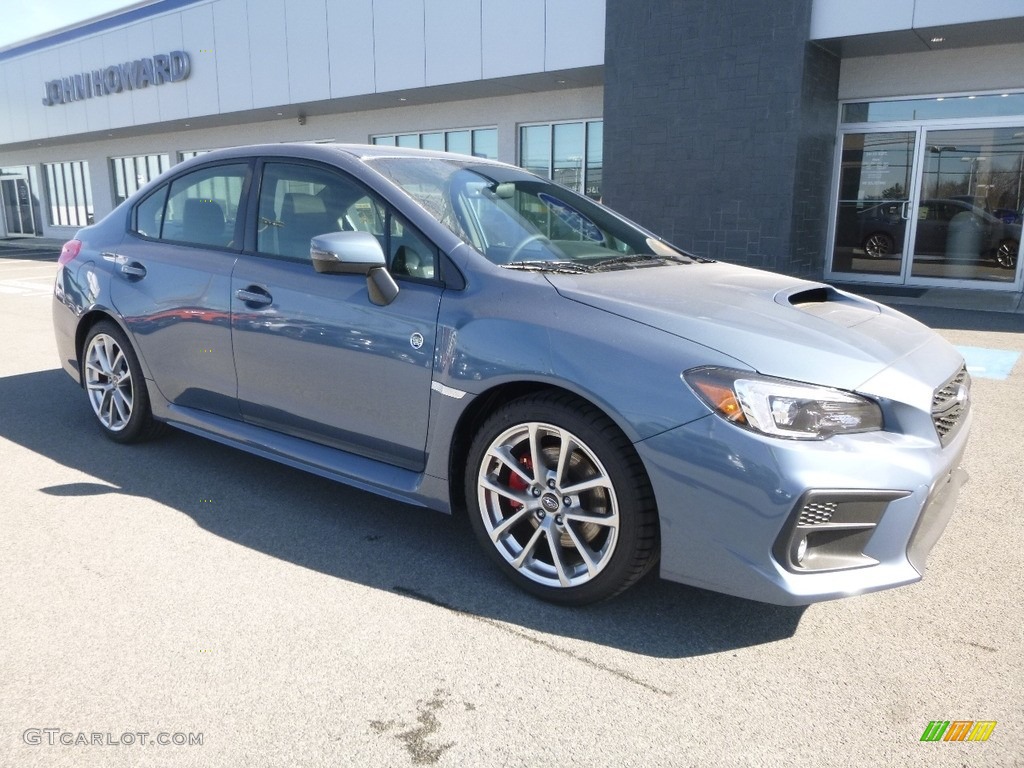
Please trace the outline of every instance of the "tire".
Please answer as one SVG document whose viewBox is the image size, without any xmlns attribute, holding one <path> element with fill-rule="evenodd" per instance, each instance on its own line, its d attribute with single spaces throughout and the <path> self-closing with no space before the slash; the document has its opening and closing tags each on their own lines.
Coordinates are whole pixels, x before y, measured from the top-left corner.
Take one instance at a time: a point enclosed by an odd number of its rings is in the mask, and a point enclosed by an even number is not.
<svg viewBox="0 0 1024 768">
<path fill-rule="evenodd" d="M 138 442 L 154 438 L 164 431 L 165 425 L 153 419 L 145 381 L 139 361 L 124 332 L 113 321 L 105 320 L 93 326 L 87 335 L 83 346 L 82 363 L 82 380 L 95 416 L 102 431 L 111 440 L 121 443 Z"/>
<path fill-rule="evenodd" d="M 1019 244 L 1016 240 L 1010 239 L 1006 239 L 1001 242 L 996 250 L 995 258 L 998 264 L 1002 267 L 1008 269 L 1015 269 L 1017 263 Z"/>
<path fill-rule="evenodd" d="M 871 234 L 866 237 L 863 243 L 863 248 L 869 258 L 876 259 L 886 258 L 894 253 L 894 241 L 892 237 L 886 233 L 882 232 L 877 232 Z"/>
<path fill-rule="evenodd" d="M 475 436 L 469 452 L 465 492 L 471 525 L 482 546 L 505 574 L 521 588 L 542 599 L 559 604 L 579 606 L 610 598 L 637 582 L 658 559 L 658 516 L 651 486 L 638 456 L 622 432 L 598 409 L 565 393 L 549 392 L 526 396 L 502 406 L 487 419 Z M 538 462 L 545 468 L 540 472 L 533 472 Z"/>
</svg>

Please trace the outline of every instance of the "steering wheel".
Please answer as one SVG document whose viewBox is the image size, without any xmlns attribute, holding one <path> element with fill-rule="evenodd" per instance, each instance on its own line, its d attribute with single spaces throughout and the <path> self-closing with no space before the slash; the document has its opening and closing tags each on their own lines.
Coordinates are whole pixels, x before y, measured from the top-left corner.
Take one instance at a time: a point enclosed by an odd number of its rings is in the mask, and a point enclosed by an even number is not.
<svg viewBox="0 0 1024 768">
<path fill-rule="evenodd" d="M 516 257 L 523 251 L 526 246 L 535 241 L 544 241 L 549 243 L 551 242 L 549 238 L 539 233 L 537 233 L 527 237 L 515 246 L 509 254 L 507 259 L 507 263 L 514 263 L 517 259 Z"/>
</svg>

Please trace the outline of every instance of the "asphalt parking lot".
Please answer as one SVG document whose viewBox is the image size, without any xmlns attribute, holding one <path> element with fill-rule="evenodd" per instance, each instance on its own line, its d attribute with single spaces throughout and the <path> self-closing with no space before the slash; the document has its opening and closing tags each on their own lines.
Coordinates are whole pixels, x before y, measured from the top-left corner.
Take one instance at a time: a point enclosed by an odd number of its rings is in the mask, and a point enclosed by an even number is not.
<svg viewBox="0 0 1024 768">
<path fill-rule="evenodd" d="M 1024 361 L 975 370 L 973 435 L 964 463 L 971 476 L 951 524 L 931 555 L 926 580 L 910 587 L 797 609 L 769 606 L 651 579 L 612 602 L 579 610 L 555 608 L 520 593 L 490 566 L 465 525 L 446 517 L 376 497 L 182 433 L 143 446 L 121 447 L 106 440 L 95 427 L 84 395 L 58 367 L 50 323 L 50 293 L 56 253 L 0 247 L 0 317 L 4 330 L 0 360 L 0 765 L 13 766 L 643 765 L 1024 766 L 1024 476 L 1018 419 L 1024 411 Z M 1004 362 L 1024 349 L 1024 315 L 917 307 L 909 310 L 956 344 Z M 987 742 L 921 742 L 926 727 L 933 721 L 995 721 Z"/>
</svg>

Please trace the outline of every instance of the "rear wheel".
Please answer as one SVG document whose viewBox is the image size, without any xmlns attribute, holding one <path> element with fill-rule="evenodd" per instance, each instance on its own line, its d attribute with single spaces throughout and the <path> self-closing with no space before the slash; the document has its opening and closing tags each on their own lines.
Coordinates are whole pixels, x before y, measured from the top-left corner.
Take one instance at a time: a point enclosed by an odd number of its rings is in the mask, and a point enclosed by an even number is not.
<svg viewBox="0 0 1024 768">
<path fill-rule="evenodd" d="M 593 406 L 561 393 L 544 393 L 515 400 L 496 411 L 481 427 L 470 450 L 465 494 L 474 532 L 490 556 L 507 575 L 522 588 L 546 600 L 569 605 L 582 605 L 611 597 L 635 583 L 657 560 L 657 513 L 649 482 L 633 447 L 612 422 Z"/>
<path fill-rule="evenodd" d="M 1017 263 L 1019 244 L 1016 240 L 1009 239 L 1001 241 L 996 251 L 996 260 L 999 265 L 1007 269 L 1014 269 Z"/>
<path fill-rule="evenodd" d="M 145 383 L 139 361 L 123 331 L 111 321 L 101 321 L 91 328 L 84 342 L 82 366 L 83 380 L 92 409 L 104 434 L 114 441 L 125 443 L 149 439 L 163 432 L 164 425 L 153 420 Z"/>
<path fill-rule="evenodd" d="M 879 232 L 869 235 L 864 241 L 863 246 L 864 250 L 869 257 L 875 259 L 885 258 L 893 254 L 894 248 L 894 242 L 891 236 L 883 232 Z"/>
</svg>

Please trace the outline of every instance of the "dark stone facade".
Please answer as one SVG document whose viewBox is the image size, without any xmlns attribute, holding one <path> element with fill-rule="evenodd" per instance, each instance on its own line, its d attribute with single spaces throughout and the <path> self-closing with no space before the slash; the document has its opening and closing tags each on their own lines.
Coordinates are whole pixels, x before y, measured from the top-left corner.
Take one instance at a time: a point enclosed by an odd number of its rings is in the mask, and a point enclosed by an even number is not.
<svg viewBox="0 0 1024 768">
<path fill-rule="evenodd" d="M 725 261 L 820 279 L 825 265 L 831 175 L 836 128 L 839 59 L 808 42 L 811 0 L 728 0 L 608 0 L 606 18 L 604 201 L 683 248 Z"/>
</svg>

